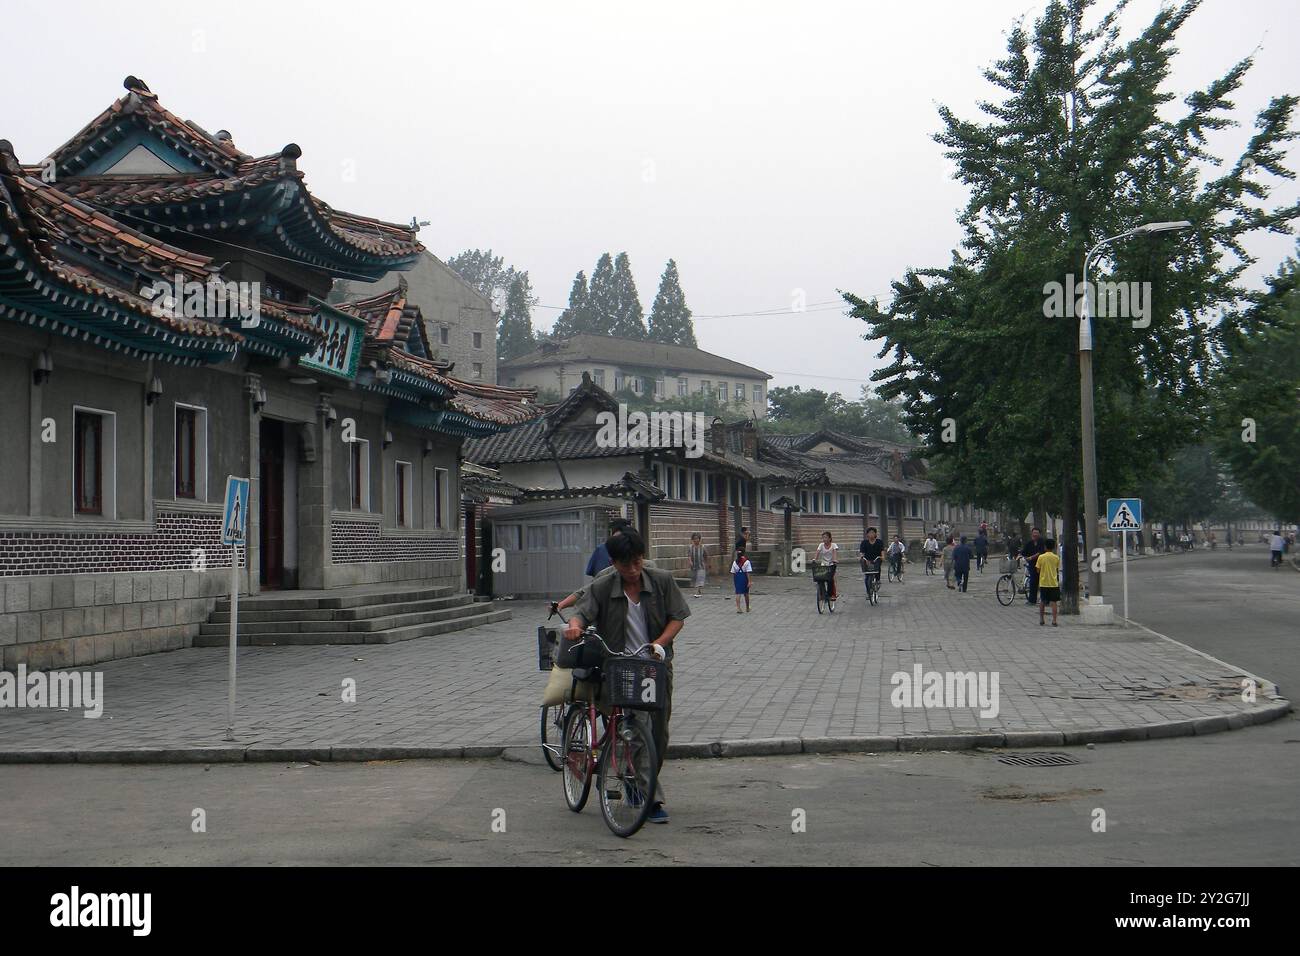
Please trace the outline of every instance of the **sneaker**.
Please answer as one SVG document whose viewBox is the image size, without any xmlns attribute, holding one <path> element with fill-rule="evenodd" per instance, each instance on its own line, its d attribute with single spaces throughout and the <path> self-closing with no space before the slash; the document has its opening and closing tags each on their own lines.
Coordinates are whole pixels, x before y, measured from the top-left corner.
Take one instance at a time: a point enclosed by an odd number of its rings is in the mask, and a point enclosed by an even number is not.
<svg viewBox="0 0 1300 956">
<path fill-rule="evenodd" d="M 1058 625 L 1059 624 L 1055 621 L 1053 621 L 1052 624 L 1053 627 L 1057 627 Z"/>
<path fill-rule="evenodd" d="M 669 823 L 670 818 L 662 803 L 657 803 L 652 808 L 648 818 L 648 822 L 659 824 L 665 824 Z"/>
<path fill-rule="evenodd" d="M 744 612 L 742 610 L 738 608 L 736 612 L 738 614 L 743 614 Z"/>
<path fill-rule="evenodd" d="M 745 613 L 749 613 L 751 609 L 747 606 L 745 609 Z"/>
</svg>

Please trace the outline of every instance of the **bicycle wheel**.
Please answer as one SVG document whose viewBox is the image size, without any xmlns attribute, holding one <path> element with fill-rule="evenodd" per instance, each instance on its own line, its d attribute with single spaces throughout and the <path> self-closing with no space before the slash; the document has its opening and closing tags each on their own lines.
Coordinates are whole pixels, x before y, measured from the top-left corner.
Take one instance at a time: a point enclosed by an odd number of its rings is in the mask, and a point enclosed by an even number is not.
<svg viewBox="0 0 1300 956">
<path fill-rule="evenodd" d="M 594 743 L 591 739 L 592 730 L 585 705 L 572 706 L 565 718 L 563 738 L 564 746 L 562 779 L 566 804 L 573 812 L 580 812 L 587 802 L 591 785 L 590 756 Z"/>
<path fill-rule="evenodd" d="M 823 613 L 824 599 L 823 590 L 823 586 L 821 582 L 817 582 L 816 587 L 816 597 L 817 611 L 819 615 Z"/>
<path fill-rule="evenodd" d="M 640 722 L 622 713 L 615 719 L 613 731 L 607 735 L 598 760 L 597 778 L 601 811 L 606 824 L 617 836 L 626 838 L 638 831 L 646 820 L 651 810 L 656 789 L 658 768 L 653 738 Z"/>
<path fill-rule="evenodd" d="M 836 600 L 833 594 L 833 587 L 828 586 L 826 600 L 829 613 L 834 613 L 836 604 Z"/>
<path fill-rule="evenodd" d="M 878 604 L 879 588 L 879 574 L 868 575 L 867 587 L 868 599 L 870 605 L 874 606 Z"/>
<path fill-rule="evenodd" d="M 565 710 L 563 704 L 545 706 L 541 708 L 540 732 L 541 746 L 546 763 L 556 772 L 562 771 L 561 748 Z"/>
<path fill-rule="evenodd" d="M 1000 576 L 996 585 L 996 595 L 999 602 L 1002 606 L 1010 606 L 1014 600 L 1017 593 L 1017 589 L 1011 574 L 1007 573 Z"/>
</svg>

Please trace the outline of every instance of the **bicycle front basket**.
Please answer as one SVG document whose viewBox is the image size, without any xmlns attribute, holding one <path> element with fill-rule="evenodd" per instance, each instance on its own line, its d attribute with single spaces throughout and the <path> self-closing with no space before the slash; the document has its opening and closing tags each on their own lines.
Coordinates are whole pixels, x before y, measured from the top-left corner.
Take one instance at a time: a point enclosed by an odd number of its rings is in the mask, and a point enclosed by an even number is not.
<svg viewBox="0 0 1300 956">
<path fill-rule="evenodd" d="M 667 690 L 666 663 L 656 660 L 637 658 L 622 658 L 612 657 L 605 662 L 603 669 L 603 697 L 607 704 L 626 709 L 658 711 L 664 709 Z"/>
<path fill-rule="evenodd" d="M 835 570 L 834 566 L 823 566 L 814 569 L 813 576 L 815 582 L 828 582 L 832 580 L 834 576 Z"/>
<path fill-rule="evenodd" d="M 558 630 L 550 629 L 540 625 L 537 629 L 539 671 L 551 671 L 559 637 Z"/>
</svg>

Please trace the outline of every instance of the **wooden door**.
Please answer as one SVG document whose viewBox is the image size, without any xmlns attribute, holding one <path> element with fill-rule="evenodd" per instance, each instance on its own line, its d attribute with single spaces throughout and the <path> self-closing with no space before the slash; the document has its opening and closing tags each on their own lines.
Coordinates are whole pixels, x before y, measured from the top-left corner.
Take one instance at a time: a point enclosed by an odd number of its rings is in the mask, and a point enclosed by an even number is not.
<svg viewBox="0 0 1300 956">
<path fill-rule="evenodd" d="M 260 428 L 260 581 L 262 588 L 271 590 L 283 587 L 284 535 L 284 435 L 282 422 L 263 419 Z"/>
</svg>

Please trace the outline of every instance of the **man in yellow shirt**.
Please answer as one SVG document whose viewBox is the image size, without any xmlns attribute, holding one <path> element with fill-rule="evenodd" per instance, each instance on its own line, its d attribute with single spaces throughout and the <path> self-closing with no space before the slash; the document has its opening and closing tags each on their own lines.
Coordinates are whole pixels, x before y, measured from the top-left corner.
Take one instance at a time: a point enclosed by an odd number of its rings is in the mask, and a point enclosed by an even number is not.
<svg viewBox="0 0 1300 956">
<path fill-rule="evenodd" d="M 1056 542 L 1049 538 L 1044 542 L 1045 550 L 1036 556 L 1035 563 L 1039 585 L 1040 611 L 1040 626 L 1045 626 L 1045 614 L 1048 603 L 1051 603 L 1053 620 L 1052 626 L 1058 626 L 1058 608 L 1060 597 L 1059 577 L 1060 559 L 1056 551 Z"/>
</svg>

